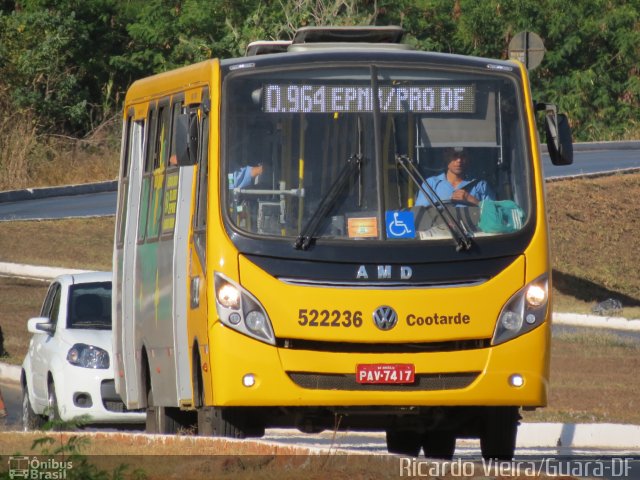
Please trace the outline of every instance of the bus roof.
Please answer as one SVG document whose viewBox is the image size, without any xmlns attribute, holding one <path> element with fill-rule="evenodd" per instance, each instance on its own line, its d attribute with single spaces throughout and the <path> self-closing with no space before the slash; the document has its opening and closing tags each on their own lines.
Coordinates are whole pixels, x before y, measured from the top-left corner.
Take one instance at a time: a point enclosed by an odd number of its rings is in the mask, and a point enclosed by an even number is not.
<svg viewBox="0 0 640 480">
<path fill-rule="evenodd" d="M 218 71 L 219 59 L 210 59 L 202 62 L 161 73 L 135 81 L 130 87 L 127 93 L 125 103 L 128 104 L 142 102 L 152 97 L 168 95 L 172 93 L 186 90 L 209 84 L 213 75 Z"/>
<path fill-rule="evenodd" d="M 299 63 L 303 62 L 327 64 L 333 62 L 369 63 L 373 62 L 392 63 L 396 64 L 401 62 L 414 63 L 418 62 L 445 67 L 453 67 L 474 68 L 508 72 L 516 72 L 521 69 L 519 62 L 512 60 L 504 60 L 445 53 L 398 49 L 390 49 L 388 44 L 364 44 L 352 43 L 350 44 L 321 44 L 323 48 L 314 47 L 309 49 L 267 54 L 249 57 L 240 57 L 221 60 L 221 66 L 226 70 L 233 70 L 261 66 L 265 67 Z"/>
</svg>

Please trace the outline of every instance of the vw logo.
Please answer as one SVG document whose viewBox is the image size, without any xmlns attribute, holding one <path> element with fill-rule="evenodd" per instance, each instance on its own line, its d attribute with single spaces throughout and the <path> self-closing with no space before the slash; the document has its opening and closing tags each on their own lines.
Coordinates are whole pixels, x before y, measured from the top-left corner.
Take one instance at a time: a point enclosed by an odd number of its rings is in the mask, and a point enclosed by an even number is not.
<svg viewBox="0 0 640 480">
<path fill-rule="evenodd" d="M 373 319 L 377 327 L 381 330 L 386 331 L 392 329 L 396 324 L 398 319 L 397 314 L 394 309 L 388 306 L 379 306 L 373 313 Z"/>
</svg>

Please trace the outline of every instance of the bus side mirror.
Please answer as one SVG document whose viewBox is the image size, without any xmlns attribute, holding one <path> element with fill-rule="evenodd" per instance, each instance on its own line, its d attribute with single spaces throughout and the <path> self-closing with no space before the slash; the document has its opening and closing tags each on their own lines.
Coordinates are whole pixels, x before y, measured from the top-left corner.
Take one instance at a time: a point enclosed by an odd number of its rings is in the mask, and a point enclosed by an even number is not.
<svg viewBox="0 0 640 480">
<path fill-rule="evenodd" d="M 557 113 L 555 105 L 544 104 L 540 104 L 536 107 L 540 110 L 545 110 L 545 125 L 546 141 L 550 158 L 553 164 L 557 166 L 565 165 L 569 165 L 573 163 L 573 149 L 572 134 L 568 119 L 566 115 Z"/>
<path fill-rule="evenodd" d="M 179 114 L 176 120 L 176 150 L 177 164 L 180 166 L 189 166 L 197 164 L 198 137 L 199 132 L 198 123 L 198 118 L 196 114 Z"/>
</svg>

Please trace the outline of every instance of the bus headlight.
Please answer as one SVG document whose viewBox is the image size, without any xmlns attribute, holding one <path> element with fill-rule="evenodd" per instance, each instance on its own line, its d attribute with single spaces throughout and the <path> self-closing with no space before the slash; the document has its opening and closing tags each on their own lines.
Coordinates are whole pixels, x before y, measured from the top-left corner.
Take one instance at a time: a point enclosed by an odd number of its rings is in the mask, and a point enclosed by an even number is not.
<svg viewBox="0 0 640 480">
<path fill-rule="evenodd" d="M 267 325 L 267 321 L 265 316 L 262 312 L 253 310 L 246 315 L 245 322 L 248 329 L 254 333 L 258 335 L 262 334 L 264 336 L 268 335 L 269 328 Z"/>
<path fill-rule="evenodd" d="M 221 282 L 220 288 L 217 288 L 216 296 L 217 300 L 220 304 L 226 308 L 236 309 L 235 310 L 239 309 L 240 303 L 240 291 L 233 285 L 229 283 L 225 282 Z"/>
<path fill-rule="evenodd" d="M 530 284 L 526 291 L 525 297 L 527 304 L 533 307 L 538 307 L 542 305 L 547 299 L 547 292 L 546 288 L 538 284 Z"/>
<path fill-rule="evenodd" d="M 257 299 L 245 289 L 231 280 L 219 273 L 215 273 L 215 295 L 217 312 L 221 322 L 229 328 L 266 343 L 275 345 L 275 337 L 272 326 L 265 310 Z"/>
<path fill-rule="evenodd" d="M 508 311 L 503 314 L 500 320 L 505 330 L 512 331 L 517 331 L 521 328 L 523 320 L 522 316 L 518 313 L 512 311 Z"/>
<path fill-rule="evenodd" d="M 514 294 L 505 305 L 500 313 L 493 337 L 492 341 L 492 345 L 500 344 L 517 337 L 537 327 L 544 322 L 546 316 L 548 305 L 548 291 L 549 285 L 548 274 L 543 274 Z"/>
</svg>

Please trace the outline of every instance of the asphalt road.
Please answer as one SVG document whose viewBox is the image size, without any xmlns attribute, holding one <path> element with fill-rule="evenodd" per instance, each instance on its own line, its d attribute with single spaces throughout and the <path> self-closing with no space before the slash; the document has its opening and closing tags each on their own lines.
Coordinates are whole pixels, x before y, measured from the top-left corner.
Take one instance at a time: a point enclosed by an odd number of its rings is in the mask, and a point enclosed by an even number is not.
<svg viewBox="0 0 640 480">
<path fill-rule="evenodd" d="M 543 163 L 544 177 L 547 179 L 570 176 L 591 174 L 636 168 L 640 168 L 640 150 L 604 150 L 574 151 L 574 164 L 566 166 L 554 166 L 547 155 L 543 155 Z"/>
<path fill-rule="evenodd" d="M 0 220 L 52 219 L 103 216 L 115 215 L 117 196 L 116 192 L 103 192 L 83 195 L 64 196 L 12 202 L 0 203 Z"/>
<path fill-rule="evenodd" d="M 8 416 L 1 420 L 5 425 L 11 428 L 12 430 L 19 429 L 21 425 L 21 392 L 18 384 L 14 383 L 0 382 L 0 388 L 8 415 Z"/>
</svg>

